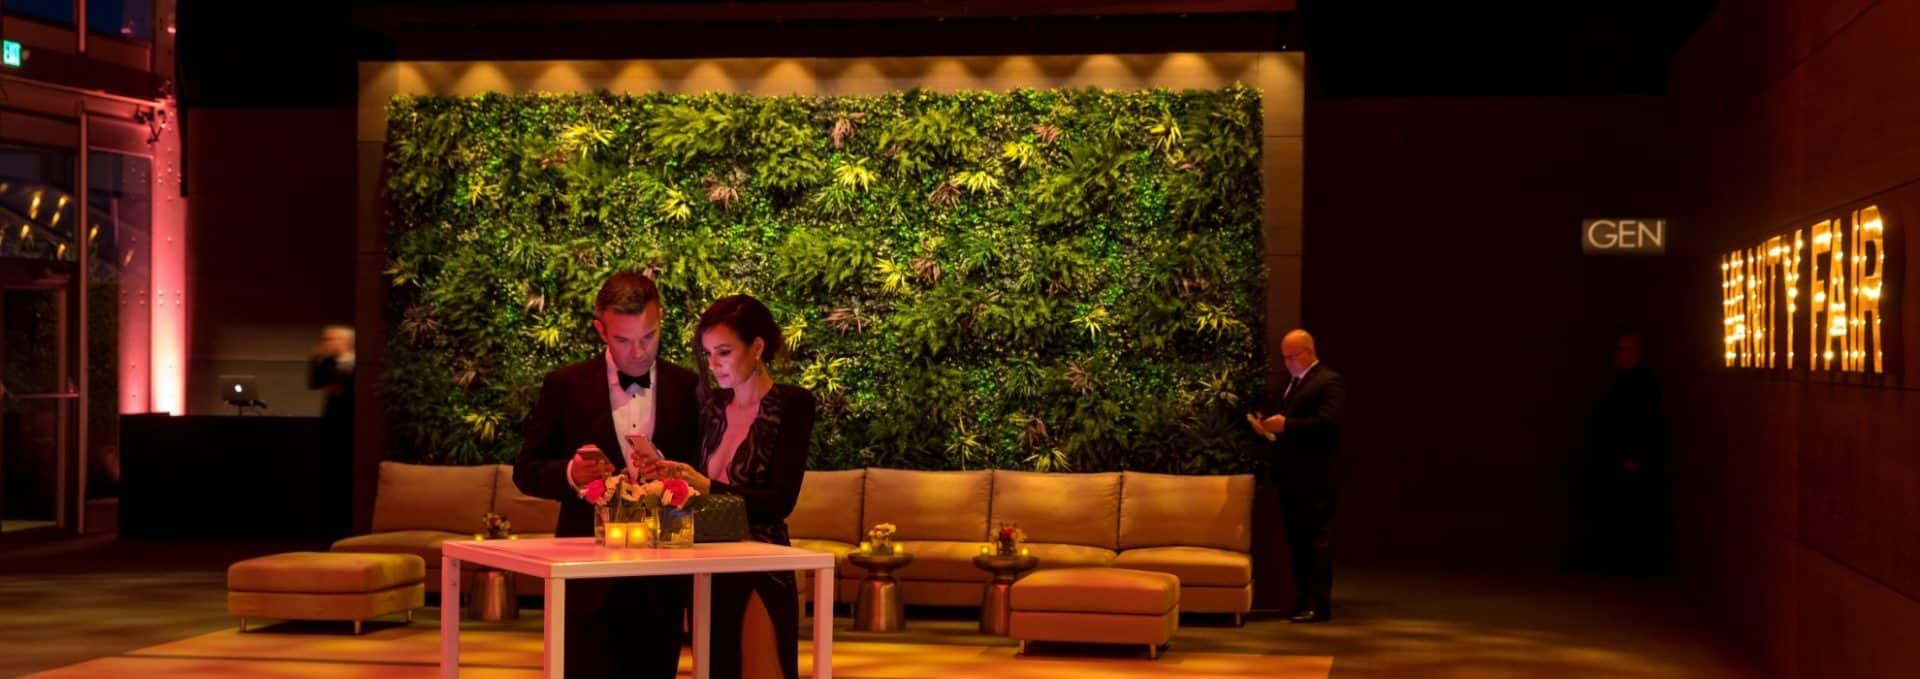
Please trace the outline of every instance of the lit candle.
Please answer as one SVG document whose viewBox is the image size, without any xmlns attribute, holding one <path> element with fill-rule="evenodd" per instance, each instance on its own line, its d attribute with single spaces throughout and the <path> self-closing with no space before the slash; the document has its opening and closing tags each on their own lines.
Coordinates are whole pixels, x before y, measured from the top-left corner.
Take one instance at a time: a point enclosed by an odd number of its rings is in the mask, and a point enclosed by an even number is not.
<svg viewBox="0 0 1920 679">
<path fill-rule="evenodd" d="M 626 524 L 618 523 L 608 523 L 606 529 L 606 546 L 610 548 L 623 548 L 627 545 L 628 528 Z"/>
<path fill-rule="evenodd" d="M 1022 557 L 1026 557 L 1029 556 L 1029 549 L 1026 547 L 1021 547 L 1019 552 Z"/>
<path fill-rule="evenodd" d="M 862 541 L 859 546 L 859 551 L 862 553 L 872 553 L 871 543 L 867 541 Z"/>
<path fill-rule="evenodd" d="M 904 555 L 906 552 L 906 547 L 904 543 L 895 543 L 892 548 L 893 553 L 897 555 Z"/>
<path fill-rule="evenodd" d="M 991 553 L 991 548 L 989 544 L 983 544 L 980 546 L 979 553 L 982 555 L 987 555 Z"/>
</svg>

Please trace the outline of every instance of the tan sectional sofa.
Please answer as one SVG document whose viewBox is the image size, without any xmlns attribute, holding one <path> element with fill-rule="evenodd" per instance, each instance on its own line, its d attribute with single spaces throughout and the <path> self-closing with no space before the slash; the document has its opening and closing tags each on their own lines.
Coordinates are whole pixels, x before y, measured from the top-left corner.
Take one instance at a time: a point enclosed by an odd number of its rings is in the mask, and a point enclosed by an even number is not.
<svg viewBox="0 0 1920 679">
<path fill-rule="evenodd" d="M 1252 476 L 1183 476 L 1131 472 L 1078 474 L 1010 471 L 937 472 L 874 468 L 808 472 L 788 526 L 795 546 L 837 555 L 837 600 L 851 602 L 864 572 L 846 560 L 871 525 L 887 521 L 899 527 L 896 538 L 916 557 L 913 564 L 897 573 L 906 602 L 917 605 L 977 606 L 987 575 L 970 562 L 1000 522 L 1016 522 L 1027 535 L 1030 551 L 1041 560 L 1039 568 L 1110 567 L 1168 573 L 1181 578 L 1181 611 L 1244 614 L 1252 603 L 1250 543 Z M 550 537 L 558 520 L 559 503 L 520 493 L 508 465 L 450 466 L 382 462 L 370 534 L 341 539 L 330 547 L 335 552 L 414 554 L 425 560 L 428 589 L 437 590 L 441 544 L 448 540 L 472 540 L 487 512 L 503 513 L 522 537 Z M 539 596 L 543 584 L 536 578 L 516 578 L 522 596 Z M 803 578 L 802 596 L 812 591 Z"/>
<path fill-rule="evenodd" d="M 514 483 L 510 465 L 448 466 L 382 462 L 370 533 L 335 541 L 330 551 L 339 552 L 419 555 L 425 562 L 427 588 L 437 592 L 440 579 L 440 546 L 448 540 L 472 540 L 483 528 L 483 516 L 490 512 L 506 515 L 516 533 L 524 538 L 551 537 L 558 519 L 559 502 L 523 495 Z M 537 578 L 516 578 L 516 590 L 523 596 L 540 595 L 544 583 Z M 463 577 L 463 590 L 472 579 Z"/>
<path fill-rule="evenodd" d="M 887 522 L 897 525 L 896 539 L 916 556 L 913 565 L 896 572 L 905 601 L 917 605 L 978 606 L 986 574 L 970 564 L 991 531 L 1003 522 L 1016 522 L 1027 535 L 1030 551 L 1041 560 L 1039 568 L 1110 567 L 1167 573 L 1180 578 L 1180 611 L 1243 615 L 1252 605 L 1251 512 L 1254 484 L 1252 476 L 1181 476 L 1130 472 L 1081 474 L 1004 471 L 933 472 L 874 468 L 860 470 L 808 472 L 789 524 L 794 546 L 837 554 L 839 601 L 850 601 L 864 572 L 845 560 L 872 524 Z"/>
</svg>

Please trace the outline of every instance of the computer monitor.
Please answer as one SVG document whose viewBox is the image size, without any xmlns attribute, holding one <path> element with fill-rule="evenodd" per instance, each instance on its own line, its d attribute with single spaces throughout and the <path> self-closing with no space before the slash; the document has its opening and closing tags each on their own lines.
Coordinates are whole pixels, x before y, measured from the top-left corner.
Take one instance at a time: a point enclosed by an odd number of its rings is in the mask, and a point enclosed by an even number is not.
<svg viewBox="0 0 1920 679">
<path fill-rule="evenodd" d="M 218 386 L 221 398 L 225 403 L 239 407 L 252 407 L 265 405 L 259 401 L 258 396 L 255 375 L 221 375 L 218 379 Z"/>
</svg>

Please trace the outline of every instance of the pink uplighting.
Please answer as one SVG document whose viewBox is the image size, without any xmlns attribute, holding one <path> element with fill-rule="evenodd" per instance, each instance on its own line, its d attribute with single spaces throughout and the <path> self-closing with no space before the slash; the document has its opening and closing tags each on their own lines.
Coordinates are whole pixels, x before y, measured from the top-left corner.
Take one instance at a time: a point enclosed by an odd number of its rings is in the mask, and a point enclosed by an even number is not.
<svg viewBox="0 0 1920 679">
<path fill-rule="evenodd" d="M 181 179 L 178 167 L 181 146 L 177 128 L 168 128 L 162 134 L 156 148 L 154 215 L 152 220 L 151 355 L 151 411 L 180 415 L 184 413 L 187 330 L 186 307 L 186 199 L 180 195 Z"/>
</svg>

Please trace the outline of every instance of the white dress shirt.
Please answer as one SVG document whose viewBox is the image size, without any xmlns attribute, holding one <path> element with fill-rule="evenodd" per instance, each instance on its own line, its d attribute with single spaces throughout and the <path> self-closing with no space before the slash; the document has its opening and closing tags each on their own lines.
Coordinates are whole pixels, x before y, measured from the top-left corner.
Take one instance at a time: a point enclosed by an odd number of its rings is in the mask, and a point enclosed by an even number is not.
<svg viewBox="0 0 1920 679">
<path fill-rule="evenodd" d="M 632 444 L 628 437 L 634 434 L 641 434 L 651 438 L 655 430 L 656 400 L 654 396 L 657 386 L 657 365 L 649 368 L 649 388 L 643 388 L 638 385 L 622 389 L 618 377 L 618 370 L 609 349 L 605 354 L 606 364 L 606 377 L 616 438 L 621 449 L 616 467 L 623 467 L 632 452 Z"/>
</svg>

